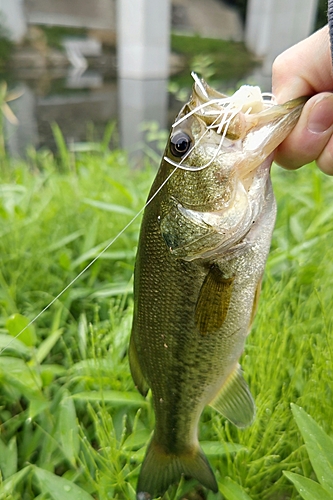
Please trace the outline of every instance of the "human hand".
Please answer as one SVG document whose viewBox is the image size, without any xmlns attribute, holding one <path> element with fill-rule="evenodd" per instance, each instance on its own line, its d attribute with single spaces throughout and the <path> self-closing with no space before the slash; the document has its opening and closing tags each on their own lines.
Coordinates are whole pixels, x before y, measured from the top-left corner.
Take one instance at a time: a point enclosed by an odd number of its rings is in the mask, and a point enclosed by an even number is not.
<svg viewBox="0 0 333 500">
<path fill-rule="evenodd" d="M 315 160 L 319 168 L 328 175 L 333 175 L 333 77 L 328 27 L 327 26 L 279 55 L 274 62 L 272 73 L 272 82 L 273 92 L 279 103 L 283 103 L 291 99 L 302 96 L 312 96 L 305 104 L 299 121 L 291 133 L 276 150 L 274 161 L 286 169 L 296 169 Z"/>
</svg>

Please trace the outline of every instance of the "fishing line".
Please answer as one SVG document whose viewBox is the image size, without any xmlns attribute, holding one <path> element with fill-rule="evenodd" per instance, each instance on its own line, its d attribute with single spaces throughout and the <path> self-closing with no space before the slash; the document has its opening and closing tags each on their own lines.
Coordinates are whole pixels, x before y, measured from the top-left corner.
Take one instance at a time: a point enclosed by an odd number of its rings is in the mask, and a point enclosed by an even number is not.
<svg viewBox="0 0 333 500">
<path fill-rule="evenodd" d="M 12 343 L 16 339 L 34 323 L 38 320 L 40 316 L 52 306 L 73 284 L 95 263 L 132 224 L 152 201 L 176 171 L 178 169 L 174 169 L 162 183 L 153 195 L 149 198 L 145 204 L 127 224 L 123 228 L 104 248 L 68 285 L 55 297 L 19 332 L 13 337 L 7 345 L 0 350 L 0 357 L 5 350 L 9 348 Z M 183 158 L 177 166 L 178 167 L 185 157 Z"/>
<path fill-rule="evenodd" d="M 77 280 L 105 253 L 114 243 L 132 224 L 142 213 L 145 209 L 153 200 L 178 169 L 193 170 L 202 170 L 212 163 L 221 149 L 228 128 L 232 119 L 240 110 L 236 108 L 230 109 L 230 104 L 237 104 L 230 98 L 226 97 L 221 99 L 213 99 L 197 107 L 173 124 L 174 127 L 199 110 L 211 104 L 219 104 L 222 109 L 212 124 L 182 158 L 178 164 L 165 156 L 164 160 L 175 167 L 154 193 L 147 201 L 144 205 L 128 223 L 123 228 L 85 268 L 55 297 L 19 332 L 13 337 L 7 345 L 0 350 L 0 356 L 5 350 L 9 348 L 12 343 L 16 339 L 33 324 L 38 320 L 40 316 L 50 308 Z M 217 133 L 221 133 L 223 126 L 225 127 L 216 153 L 210 161 L 202 167 L 196 168 L 186 166 L 182 166 L 182 164 L 203 138 L 208 131 L 210 131 L 221 117 L 222 119 L 218 126 Z M 192 75 L 200 90 L 206 92 L 202 84 L 198 84 L 198 77 Z M 230 114 L 228 118 L 226 116 Z"/>
<path fill-rule="evenodd" d="M 167 177 L 162 183 L 152 196 L 147 201 L 144 205 L 135 215 L 124 227 L 104 248 L 71 282 L 67 284 L 65 288 L 44 307 L 24 328 L 13 337 L 7 345 L 0 350 L 0 357 L 5 350 L 9 348 L 12 343 L 16 339 L 34 323 L 38 320 L 40 316 L 50 308 L 72 285 L 95 263 L 113 244 L 132 224 L 141 214 L 145 209 L 153 200 L 177 170 L 179 167 L 180 169 L 182 163 L 194 149 L 197 145 L 197 142 L 178 163 L 176 163 L 169 161 L 172 165 L 176 167 Z"/>
</svg>

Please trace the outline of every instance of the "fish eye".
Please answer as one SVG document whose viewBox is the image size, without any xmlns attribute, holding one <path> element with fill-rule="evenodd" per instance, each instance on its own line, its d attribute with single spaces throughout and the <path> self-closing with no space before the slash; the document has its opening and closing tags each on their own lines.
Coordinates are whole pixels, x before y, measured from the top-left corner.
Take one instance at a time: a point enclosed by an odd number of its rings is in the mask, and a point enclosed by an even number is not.
<svg viewBox="0 0 333 500">
<path fill-rule="evenodd" d="M 187 153 L 190 147 L 191 143 L 191 139 L 186 133 L 182 132 L 177 132 L 177 133 L 170 137 L 170 149 L 173 156 L 177 157 L 181 157 L 186 153 Z"/>
</svg>

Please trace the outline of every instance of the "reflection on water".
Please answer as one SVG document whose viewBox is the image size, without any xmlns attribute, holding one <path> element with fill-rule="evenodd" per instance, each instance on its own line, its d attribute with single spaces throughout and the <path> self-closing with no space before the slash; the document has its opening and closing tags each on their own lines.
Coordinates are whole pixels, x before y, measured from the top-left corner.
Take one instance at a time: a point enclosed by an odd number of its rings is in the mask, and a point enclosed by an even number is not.
<svg viewBox="0 0 333 500">
<path fill-rule="evenodd" d="M 142 127 L 142 123 L 154 121 L 158 123 L 159 127 L 163 129 L 169 126 L 167 118 L 168 99 L 167 84 L 167 80 L 148 80 L 118 79 L 119 120 L 120 141 L 122 147 L 130 152 L 132 157 L 135 162 L 140 161 L 140 146 L 144 139 Z"/>
<path fill-rule="evenodd" d="M 95 139 L 101 139 L 107 123 L 111 121 L 117 121 L 119 134 L 120 145 L 135 156 L 135 161 L 140 160 L 140 150 L 143 140 L 142 122 L 156 121 L 162 129 L 169 128 L 175 116 L 181 107 L 181 103 L 167 93 L 167 80 L 136 80 L 107 78 L 98 71 L 86 71 L 82 73 L 71 68 L 60 78 L 52 78 L 49 74 L 39 73 L 35 76 L 30 70 L 29 77 L 16 79 L 15 89 L 22 91 L 22 96 L 10 105 L 19 121 L 18 126 L 6 122 L 6 135 L 8 151 L 14 156 L 23 156 L 30 145 L 37 149 L 44 147 L 56 150 L 52 129 L 52 123 L 57 122 L 68 144 L 91 140 L 87 133 L 90 123 L 94 125 Z M 269 80 L 264 86 L 270 86 Z M 229 82 L 226 88 L 231 88 Z"/>
<path fill-rule="evenodd" d="M 137 150 L 143 138 L 140 125 L 146 121 L 156 121 L 162 129 L 168 127 L 167 114 L 168 103 L 167 80 L 145 80 L 105 79 L 100 73 L 86 71 L 82 75 L 70 69 L 64 78 L 52 80 L 48 85 L 41 85 L 42 76 L 38 79 L 17 79 L 15 88 L 21 92 L 22 96 L 11 103 L 11 107 L 20 122 L 18 126 L 6 122 L 6 132 L 7 146 L 10 153 L 15 156 L 22 156 L 30 144 L 36 148 L 46 147 L 55 150 L 55 143 L 52 131 L 52 123 L 57 122 L 68 144 L 86 141 L 89 124 L 93 123 L 97 139 L 100 139 L 108 122 L 116 120 L 118 124 L 120 145 L 130 151 Z M 180 105 L 176 105 L 175 113 Z"/>
</svg>

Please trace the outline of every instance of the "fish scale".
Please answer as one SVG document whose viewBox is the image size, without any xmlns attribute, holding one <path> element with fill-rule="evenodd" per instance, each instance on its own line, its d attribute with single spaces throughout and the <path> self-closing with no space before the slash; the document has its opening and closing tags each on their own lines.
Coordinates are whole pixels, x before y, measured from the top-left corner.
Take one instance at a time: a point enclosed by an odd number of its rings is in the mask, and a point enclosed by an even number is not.
<svg viewBox="0 0 333 500">
<path fill-rule="evenodd" d="M 135 384 L 143 395 L 151 388 L 156 421 L 154 433 L 141 468 L 137 489 L 137 498 L 147 500 L 163 494 L 172 483 L 179 481 L 182 476 L 195 478 L 204 486 L 217 492 L 218 486 L 212 470 L 198 443 L 198 423 L 205 405 L 209 404 L 239 427 L 249 426 L 255 415 L 254 402 L 238 364 L 257 306 L 261 282 L 275 220 L 276 207 L 269 174 L 273 151 L 292 129 L 300 114 L 304 101 L 300 99 L 279 106 L 259 100 L 252 106 L 254 98 L 258 99 L 258 90 L 237 93 L 237 111 L 227 126 L 217 126 L 205 134 L 212 121 L 209 116 L 209 98 L 214 99 L 214 114 L 218 108 L 218 94 L 203 81 L 196 80 L 190 101 L 180 113 L 171 132 L 164 157 L 148 198 L 155 197 L 146 207 L 143 217 L 136 260 L 134 282 L 134 316 L 129 354 L 131 370 Z M 227 97 L 221 94 L 221 124 L 225 113 Z M 251 99 L 251 106 L 238 104 L 241 96 Z M 189 142 L 188 153 L 183 150 Z"/>
</svg>

